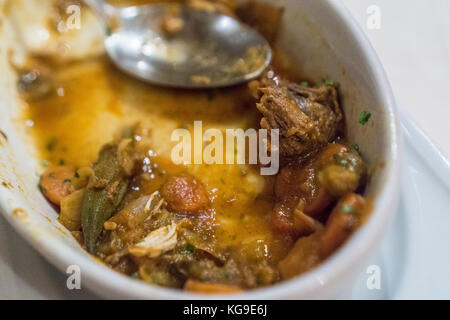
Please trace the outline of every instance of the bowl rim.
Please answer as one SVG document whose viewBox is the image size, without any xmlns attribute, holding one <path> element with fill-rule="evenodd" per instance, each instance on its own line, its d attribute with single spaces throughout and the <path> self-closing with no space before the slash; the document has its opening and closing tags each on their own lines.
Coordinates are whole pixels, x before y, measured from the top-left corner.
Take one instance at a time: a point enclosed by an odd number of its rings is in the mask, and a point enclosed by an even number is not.
<svg viewBox="0 0 450 320">
<path fill-rule="evenodd" d="M 83 267 L 82 271 L 82 285 L 86 284 L 89 289 L 103 297 L 145 299 L 241 299 L 252 300 L 284 298 L 299 295 L 303 297 L 314 297 L 318 290 L 335 286 L 341 277 L 352 272 L 351 266 L 361 263 L 361 257 L 365 257 L 378 244 L 378 240 L 384 232 L 386 227 L 395 214 L 390 209 L 395 205 L 398 199 L 400 181 L 401 135 L 397 120 L 397 108 L 390 84 L 380 61 L 373 47 L 360 27 L 341 0 L 327 0 L 323 3 L 329 11 L 336 15 L 337 19 L 341 21 L 355 42 L 359 44 L 360 50 L 376 81 L 377 91 L 386 113 L 386 121 L 390 131 L 391 141 L 388 152 L 388 158 L 385 159 L 387 172 L 382 191 L 377 196 L 374 202 L 375 207 L 368 220 L 348 241 L 345 245 L 324 262 L 312 270 L 296 278 L 275 284 L 269 287 L 247 291 L 239 294 L 223 295 L 212 295 L 191 293 L 180 290 L 151 285 L 118 273 L 109 268 L 105 270 L 105 266 L 91 258 L 87 253 L 83 253 L 49 236 L 34 237 L 26 224 L 6 213 L 10 211 L 6 201 L 0 201 L 0 208 L 5 217 L 18 233 L 33 247 L 50 262 L 57 266 L 61 271 L 65 272 L 69 262 Z"/>
</svg>

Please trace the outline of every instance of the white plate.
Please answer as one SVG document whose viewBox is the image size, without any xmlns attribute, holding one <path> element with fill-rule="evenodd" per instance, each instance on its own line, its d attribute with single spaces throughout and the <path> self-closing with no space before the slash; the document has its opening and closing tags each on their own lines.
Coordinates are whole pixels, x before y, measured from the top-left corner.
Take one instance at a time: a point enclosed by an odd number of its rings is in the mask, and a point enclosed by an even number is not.
<svg viewBox="0 0 450 320">
<path fill-rule="evenodd" d="M 380 266 L 381 284 L 380 290 L 368 290 L 366 283 L 369 275 L 363 270 L 352 292 L 343 294 L 341 298 L 366 299 L 450 299 L 450 257 L 448 253 L 448 243 L 450 243 L 450 196 L 450 161 L 433 143 L 404 111 L 400 111 L 400 116 L 405 138 L 405 152 L 403 170 L 401 201 L 399 211 L 380 249 L 369 265 Z M 0 299 L 91 299 L 97 297 L 85 289 L 69 291 L 66 286 L 66 277 L 48 263 L 11 228 L 4 218 L 0 216 Z"/>
</svg>

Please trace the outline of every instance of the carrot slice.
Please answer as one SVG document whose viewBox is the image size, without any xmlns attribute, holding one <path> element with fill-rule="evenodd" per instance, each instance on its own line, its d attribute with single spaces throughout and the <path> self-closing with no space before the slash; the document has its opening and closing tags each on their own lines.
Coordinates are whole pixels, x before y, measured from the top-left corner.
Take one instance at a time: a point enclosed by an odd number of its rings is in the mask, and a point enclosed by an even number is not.
<svg viewBox="0 0 450 320">
<path fill-rule="evenodd" d="M 71 166 L 58 166 L 47 169 L 41 177 L 40 186 L 41 190 L 43 194 L 48 200 L 57 205 L 60 205 L 62 199 L 74 191 L 74 188 L 72 184 L 72 180 L 74 176 L 75 168 Z"/>
<path fill-rule="evenodd" d="M 204 283 L 190 279 L 185 283 L 184 290 L 197 293 L 216 294 L 225 294 L 240 293 L 244 291 L 237 286 L 215 283 Z"/>
</svg>

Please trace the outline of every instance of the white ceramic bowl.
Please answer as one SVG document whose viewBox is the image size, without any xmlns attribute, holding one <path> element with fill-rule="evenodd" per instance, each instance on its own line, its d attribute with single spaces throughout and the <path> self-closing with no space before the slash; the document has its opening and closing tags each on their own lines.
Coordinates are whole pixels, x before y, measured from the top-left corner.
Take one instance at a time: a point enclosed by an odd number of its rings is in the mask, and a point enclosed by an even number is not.
<svg viewBox="0 0 450 320">
<path fill-rule="evenodd" d="M 286 8 L 280 40 L 280 44 L 306 76 L 318 79 L 325 78 L 332 79 L 339 83 L 350 141 L 360 145 L 363 155 L 374 172 L 365 195 L 373 198 L 373 211 L 369 220 L 349 241 L 328 260 L 312 271 L 298 278 L 263 289 L 254 290 L 235 296 L 213 296 L 217 298 L 269 299 L 291 298 L 296 299 L 336 298 L 350 286 L 357 275 L 363 271 L 367 260 L 377 247 L 395 212 L 399 193 L 399 129 L 395 114 L 395 104 L 390 87 L 378 58 L 362 31 L 341 3 L 333 0 L 273 0 L 273 4 Z M 8 137 L 7 141 L 0 136 L 0 208 L 2 213 L 15 229 L 50 262 L 64 272 L 69 265 L 77 265 L 81 267 L 82 284 L 104 297 L 114 298 L 161 299 L 206 299 L 212 297 L 149 285 L 114 272 L 91 258 L 56 220 L 57 215 L 38 191 L 37 161 L 26 137 L 23 123 L 17 122 L 17 115 L 21 107 L 16 93 L 15 78 L 7 59 L 7 50 L 0 50 L 0 57 L 0 128 Z M 10 47 L 16 46 L 13 32 L 5 22 L 0 34 L 0 41 Z M 363 109 L 372 113 L 372 118 L 366 126 L 358 125 L 358 116 Z"/>
</svg>

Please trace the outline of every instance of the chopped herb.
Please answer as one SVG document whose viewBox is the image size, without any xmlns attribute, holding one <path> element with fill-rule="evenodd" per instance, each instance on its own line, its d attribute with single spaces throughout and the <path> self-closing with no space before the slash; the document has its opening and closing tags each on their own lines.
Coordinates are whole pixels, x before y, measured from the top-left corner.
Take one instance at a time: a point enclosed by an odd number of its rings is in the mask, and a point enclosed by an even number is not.
<svg viewBox="0 0 450 320">
<path fill-rule="evenodd" d="M 135 278 L 135 279 L 139 278 L 139 276 L 138 272 L 135 272 L 130 275 L 131 278 Z"/>
<path fill-rule="evenodd" d="M 60 165 L 64 165 L 65 164 L 65 160 L 64 159 L 60 159 L 59 164 Z"/>
<path fill-rule="evenodd" d="M 358 144 L 354 144 L 352 147 L 352 149 L 358 153 L 360 152 L 360 148 Z"/>
<path fill-rule="evenodd" d="M 80 178 L 80 176 L 78 172 L 76 171 L 74 175 L 75 178 Z"/>
<path fill-rule="evenodd" d="M 48 167 L 49 166 L 49 162 L 46 160 L 42 160 L 41 162 L 41 166 L 44 167 Z"/>
<path fill-rule="evenodd" d="M 299 84 L 303 87 L 309 87 L 309 83 L 306 81 L 304 81 Z"/>
<path fill-rule="evenodd" d="M 339 154 L 334 154 L 333 156 L 335 163 L 342 166 L 346 166 L 348 163 L 349 162 L 345 159 Z"/>
<path fill-rule="evenodd" d="M 323 181 L 325 177 L 325 173 L 323 171 L 319 171 L 318 176 L 319 181 L 322 182 L 323 182 Z"/>
<path fill-rule="evenodd" d="M 181 252 L 184 256 L 185 255 L 191 254 L 195 252 L 196 248 L 195 246 L 191 244 L 187 244 L 185 249 Z"/>
<path fill-rule="evenodd" d="M 334 81 L 326 79 L 325 79 L 323 83 L 325 86 L 330 86 L 330 87 L 335 85 Z"/>
<path fill-rule="evenodd" d="M 108 26 L 106 26 L 105 32 L 107 36 L 111 36 L 112 32 L 111 28 Z"/>
<path fill-rule="evenodd" d="M 354 207 L 350 205 L 343 204 L 342 206 L 341 204 L 341 211 L 345 213 L 352 213 L 354 211 Z"/>
<path fill-rule="evenodd" d="M 55 147 L 57 143 L 57 139 L 53 137 L 52 138 L 51 137 L 47 143 L 46 148 L 46 150 L 50 151 L 54 150 Z"/>
<path fill-rule="evenodd" d="M 364 125 L 368 122 L 371 117 L 371 113 L 364 110 L 364 111 L 361 112 L 359 118 L 359 124 Z"/>
<path fill-rule="evenodd" d="M 71 179 L 64 179 L 64 183 L 70 183 L 71 181 Z"/>
</svg>

